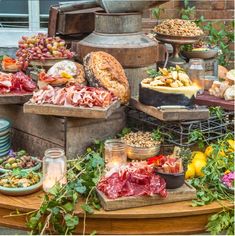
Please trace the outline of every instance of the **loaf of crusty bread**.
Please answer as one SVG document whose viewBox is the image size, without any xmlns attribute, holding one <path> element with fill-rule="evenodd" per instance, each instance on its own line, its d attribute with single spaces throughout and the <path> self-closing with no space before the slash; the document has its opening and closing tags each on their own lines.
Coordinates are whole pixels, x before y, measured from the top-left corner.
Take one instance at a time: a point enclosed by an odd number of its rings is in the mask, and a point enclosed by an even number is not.
<svg viewBox="0 0 235 236">
<path fill-rule="evenodd" d="M 130 89 L 128 81 L 124 71 L 120 63 L 111 55 L 101 51 L 96 52 L 92 52 L 85 56 L 83 61 L 87 80 L 90 86 L 99 87 L 103 87 L 112 92 L 115 96 L 119 98 L 122 104 L 128 103 L 130 96 Z"/>
</svg>

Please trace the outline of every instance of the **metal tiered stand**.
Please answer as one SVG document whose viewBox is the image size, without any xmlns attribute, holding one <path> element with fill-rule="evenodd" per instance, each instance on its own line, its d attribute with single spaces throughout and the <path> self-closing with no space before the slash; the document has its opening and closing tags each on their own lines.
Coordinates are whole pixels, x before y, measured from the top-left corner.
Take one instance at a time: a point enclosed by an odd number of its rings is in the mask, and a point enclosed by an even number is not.
<svg viewBox="0 0 235 236">
<path fill-rule="evenodd" d="M 180 48 L 182 45 L 189 44 L 193 44 L 203 37 L 204 36 L 195 36 L 191 37 L 181 36 L 173 36 L 161 34 L 156 32 L 156 36 L 155 34 L 156 39 L 164 43 L 167 43 L 172 45 L 173 49 L 173 55 L 170 59 L 169 57 L 169 64 L 174 66 L 177 65 L 182 65 L 186 63 L 186 61 L 180 57 L 179 52 L 180 54 Z"/>
</svg>

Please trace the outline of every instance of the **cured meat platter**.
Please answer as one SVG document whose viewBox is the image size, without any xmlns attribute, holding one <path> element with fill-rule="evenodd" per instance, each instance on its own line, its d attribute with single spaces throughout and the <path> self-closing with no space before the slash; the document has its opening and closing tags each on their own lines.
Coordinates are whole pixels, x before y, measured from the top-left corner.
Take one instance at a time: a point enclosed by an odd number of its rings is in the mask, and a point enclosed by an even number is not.
<svg viewBox="0 0 235 236">
<path fill-rule="evenodd" d="M 214 106 L 219 106 L 226 110 L 230 110 L 233 111 L 234 109 L 234 100 L 226 101 L 225 99 L 217 97 L 211 95 L 207 92 L 203 92 L 205 93 L 196 97 L 195 103 L 199 105 Z"/>
<path fill-rule="evenodd" d="M 143 112 L 160 120 L 167 121 L 191 120 L 201 120 L 208 119 L 209 117 L 209 111 L 208 109 L 204 107 L 186 108 L 179 108 L 169 107 L 165 109 L 160 107 L 159 108 L 152 106 L 145 105 L 140 102 L 135 98 L 131 98 L 130 103 L 130 105 L 139 110 Z"/>
<path fill-rule="evenodd" d="M 65 106 L 49 104 L 34 104 L 29 101 L 29 102 L 25 103 L 24 106 L 24 113 L 29 113 L 43 115 L 50 115 L 66 117 L 70 117 L 91 118 L 96 118 L 105 119 L 109 117 L 112 113 L 120 107 L 120 103 L 119 101 L 115 101 L 110 105 L 106 108 L 96 107 L 95 106 L 91 108 L 83 107 Z"/>
<path fill-rule="evenodd" d="M 0 103 L 1 105 L 10 104 L 23 104 L 29 101 L 32 96 L 32 93 L 9 93 L 7 94 L 0 94 Z"/>
<path fill-rule="evenodd" d="M 175 189 L 167 189 L 168 195 L 166 198 L 163 198 L 158 195 L 150 196 L 140 196 L 122 197 L 114 199 L 108 199 L 101 191 L 97 190 L 97 193 L 100 200 L 103 208 L 108 211 L 115 210 L 123 209 L 153 205 L 182 201 L 195 199 L 196 197 L 196 189 L 194 188 L 190 185 L 185 182 L 185 183 L 182 187 Z"/>
</svg>

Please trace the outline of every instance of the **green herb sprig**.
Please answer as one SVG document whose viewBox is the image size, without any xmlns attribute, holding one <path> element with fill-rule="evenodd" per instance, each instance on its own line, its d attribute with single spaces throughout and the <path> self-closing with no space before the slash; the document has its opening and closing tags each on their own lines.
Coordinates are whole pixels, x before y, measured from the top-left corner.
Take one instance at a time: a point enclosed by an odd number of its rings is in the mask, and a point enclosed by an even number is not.
<svg viewBox="0 0 235 236">
<path fill-rule="evenodd" d="M 63 186 L 57 184 L 52 188 L 48 194 L 45 194 L 43 201 L 39 209 L 28 216 L 27 225 L 31 231 L 32 234 L 45 234 L 47 231 L 51 234 L 61 234 L 65 235 L 72 234 L 74 230 L 79 223 L 79 217 L 75 213 L 75 207 L 78 202 L 85 202 L 80 206 L 86 217 L 86 213 L 92 214 L 95 209 L 100 209 L 99 201 L 96 194 L 95 189 L 103 171 L 104 165 L 104 161 L 100 152 L 96 152 L 91 149 L 89 149 L 87 154 L 76 159 L 68 161 L 67 184 Z M 83 233 L 85 234 L 85 223 L 84 225 Z"/>
</svg>

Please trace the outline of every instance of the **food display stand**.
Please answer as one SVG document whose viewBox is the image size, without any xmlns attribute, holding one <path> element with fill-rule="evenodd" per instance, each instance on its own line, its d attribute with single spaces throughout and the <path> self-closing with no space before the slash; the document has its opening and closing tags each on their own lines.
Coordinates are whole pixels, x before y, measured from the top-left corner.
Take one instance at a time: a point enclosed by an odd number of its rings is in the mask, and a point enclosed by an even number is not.
<svg viewBox="0 0 235 236">
<path fill-rule="evenodd" d="M 200 233 L 204 232 L 209 216 L 214 213 L 219 212 L 222 208 L 220 203 L 215 202 L 209 205 L 198 207 L 191 207 L 191 201 L 184 201 L 182 202 L 165 204 L 124 210 L 108 211 L 100 210 L 91 215 L 87 215 L 86 224 L 86 233 L 92 233 L 94 230 L 100 234 L 116 234 L 121 235 L 136 234 L 140 235 L 155 234 L 187 234 Z M 17 209 L 21 212 L 27 212 L 32 211 L 38 208 L 41 202 L 43 196 L 42 192 L 27 196 L 19 197 L 11 197 L 0 194 L 0 225 L 3 226 L 26 230 L 25 221 L 25 216 L 5 217 L 7 216 Z M 81 234 L 83 231 L 83 220 L 76 229 L 75 234 Z M 83 215 L 79 204 L 76 209 L 76 214 Z M 228 203 L 222 203 L 228 206 L 232 206 Z"/>
</svg>

